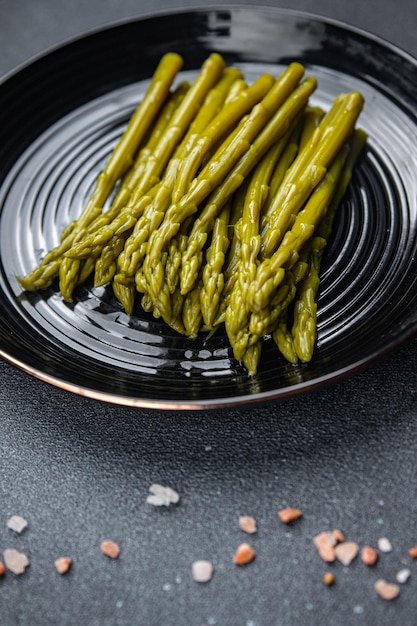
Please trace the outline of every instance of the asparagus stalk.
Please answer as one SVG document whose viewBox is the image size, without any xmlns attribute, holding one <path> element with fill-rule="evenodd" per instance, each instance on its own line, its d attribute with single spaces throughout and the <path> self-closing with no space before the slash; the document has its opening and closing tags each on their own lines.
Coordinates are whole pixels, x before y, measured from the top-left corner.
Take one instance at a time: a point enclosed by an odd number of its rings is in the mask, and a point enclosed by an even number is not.
<svg viewBox="0 0 417 626">
<path fill-rule="evenodd" d="M 313 134 L 324 114 L 322 110 L 316 107 L 307 106 L 304 111 L 299 123 L 295 125 L 295 127 L 286 145 L 282 155 L 278 162 L 272 177 L 269 196 L 262 213 L 261 220 L 261 232 L 264 232 L 271 218 L 271 214 L 274 210 L 274 201 L 286 174 L 299 152 L 301 152 L 310 140 Z"/>
<path fill-rule="evenodd" d="M 227 250 L 230 244 L 229 231 L 229 226 L 228 228 L 231 206 L 230 200 L 225 205 L 217 218 L 213 229 L 212 242 L 206 253 L 206 260 L 202 272 L 200 295 L 200 305 L 202 317 L 205 325 L 208 330 L 214 330 L 214 324 L 219 305 L 222 298 L 224 285 L 224 276 L 223 271 Z"/>
<path fill-rule="evenodd" d="M 225 314 L 226 331 L 232 347 L 237 343 L 241 332 L 246 332 L 251 312 L 247 302 L 246 293 L 249 285 L 256 275 L 258 256 L 261 244 L 261 238 L 259 232 L 259 221 L 263 206 L 268 196 L 270 182 L 272 174 L 285 146 L 288 137 L 284 137 L 284 141 L 279 141 L 271 147 L 255 168 L 250 178 L 241 219 L 237 222 L 235 229 L 240 240 L 240 254 L 239 267 L 236 280 L 233 287 Z"/>
<path fill-rule="evenodd" d="M 250 306 L 254 312 L 266 308 L 274 290 L 284 277 L 285 271 L 283 265 L 289 263 L 291 255 L 296 255 L 301 243 L 310 237 L 328 201 L 328 194 L 334 190 L 333 176 L 328 177 L 325 185 L 320 186 L 316 195 L 312 193 L 326 175 L 327 169 L 341 152 L 342 147 L 353 131 L 355 123 L 363 104 L 363 97 L 357 92 L 337 97 L 331 116 L 325 117 L 315 133 L 312 141 L 299 155 L 284 180 L 281 187 L 282 192 L 276 197 L 277 210 L 271 221 L 268 231 L 263 234 L 263 247 L 264 259 L 258 268 L 256 277 L 249 288 L 248 295 Z M 311 194 L 315 197 L 309 201 L 298 221 L 294 219 Z M 274 246 L 275 242 L 280 241 L 285 234 L 286 240 L 285 245 Z M 295 220 L 297 226 L 295 230 L 287 230 Z M 295 247 L 288 246 L 290 239 L 294 240 Z"/>
<path fill-rule="evenodd" d="M 350 149 L 333 199 L 325 217 L 319 225 L 316 234 L 312 239 L 309 248 L 309 270 L 307 275 L 299 285 L 298 289 L 297 300 L 294 307 L 294 319 L 292 330 L 294 349 L 299 359 L 305 362 L 310 362 L 312 358 L 317 339 L 317 296 L 320 284 L 320 269 L 323 254 L 332 230 L 335 215 L 352 177 L 354 167 L 363 149 L 367 136 L 363 130 L 359 129 L 353 133 Z"/>
<path fill-rule="evenodd" d="M 199 167 L 213 144 L 226 136 L 234 126 L 265 94 L 271 85 L 271 77 L 265 73 L 249 88 L 240 94 L 224 109 L 218 113 L 206 128 L 200 128 L 200 133 L 194 132 L 195 138 L 190 151 L 190 142 L 186 142 L 175 161 L 171 164 L 167 178 L 171 175 L 172 179 L 169 185 L 173 187 L 173 197 L 178 196 L 180 188 L 182 191 L 186 183 L 179 173 L 183 164 L 188 164 L 186 169 L 189 173 L 191 167 Z M 120 260 L 120 270 L 128 275 L 134 275 L 137 270 L 147 251 L 150 234 L 158 228 L 164 218 L 166 207 L 162 210 L 158 203 L 154 202 L 138 221 L 131 236 L 126 243 L 125 249 Z M 189 164 L 188 158 L 192 158 Z"/>
<path fill-rule="evenodd" d="M 351 133 L 363 106 L 363 96 L 357 92 L 352 92 L 347 94 L 341 94 L 335 98 L 332 106 L 315 131 L 311 139 L 297 157 L 287 173 L 275 198 L 270 211 L 271 215 L 270 222 L 262 233 L 263 240 L 262 255 L 266 259 L 271 256 L 278 246 L 284 234 L 292 224 L 294 217 L 306 202 L 311 193 L 326 174 L 327 169 Z"/>
<path fill-rule="evenodd" d="M 25 290 L 35 290 L 44 288 L 52 284 L 59 272 L 60 263 L 62 256 L 71 246 L 77 234 L 85 228 L 100 214 L 105 203 L 118 179 L 122 177 L 132 163 L 133 156 L 137 151 L 145 135 L 164 103 L 169 94 L 170 87 L 183 64 L 183 60 L 178 54 L 170 53 L 163 56 L 156 69 L 149 87 L 141 102 L 135 111 L 125 131 L 113 151 L 103 171 L 99 176 L 94 189 L 77 223 L 67 230 L 67 235 L 54 249 L 47 253 L 40 263 L 34 270 L 24 277 L 18 279 Z"/>
<path fill-rule="evenodd" d="M 307 103 L 309 97 L 316 87 L 316 80 L 309 76 L 297 87 L 293 91 L 284 102 L 280 104 L 274 115 L 252 140 L 246 152 L 226 177 L 223 182 L 212 194 L 209 198 L 206 205 L 195 222 L 189 240 L 188 246 L 182 260 L 181 279 L 181 290 L 184 294 L 193 287 L 199 268 L 199 253 L 205 243 L 208 234 L 212 228 L 215 218 L 224 203 L 233 194 L 271 146 L 285 135 L 294 120 Z"/>
<path fill-rule="evenodd" d="M 175 109 L 174 113 L 154 150 L 148 159 L 146 168 L 135 190 L 132 200 L 115 220 L 110 224 L 85 238 L 70 249 L 66 254 L 72 258 L 79 259 L 89 255 L 91 248 L 107 243 L 114 235 L 128 230 L 133 227 L 142 211 L 135 210 L 138 205 L 143 206 L 142 196 L 155 186 L 155 180 L 159 181 L 166 166 L 180 142 L 187 132 L 208 92 L 219 79 L 225 67 L 224 61 L 220 55 L 212 54 L 203 64 L 199 73 L 187 92 L 179 106 Z M 125 225 L 122 221 L 126 218 Z"/>
<path fill-rule="evenodd" d="M 304 208 L 299 214 L 291 230 L 286 233 L 278 250 L 268 261 L 264 261 L 258 266 L 258 270 L 246 293 L 249 300 L 250 291 L 259 276 L 259 266 L 268 270 L 269 276 L 264 285 L 264 290 L 269 287 L 269 294 L 263 307 L 251 311 L 249 322 L 234 327 L 235 333 L 231 340 L 236 358 L 241 359 L 248 347 L 274 330 L 277 322 L 285 310 L 295 297 L 296 291 L 294 273 L 290 270 L 298 261 L 304 245 L 312 236 L 315 228 L 323 218 L 334 194 L 347 154 L 348 149 L 345 145 L 337 155 L 324 179 L 316 188 Z M 250 310 L 250 304 L 246 307 Z"/>
<path fill-rule="evenodd" d="M 145 146 L 140 150 L 135 162 L 122 179 L 120 186 L 109 209 L 103 213 L 99 208 L 98 213 L 88 226 L 77 233 L 72 246 L 87 236 L 104 228 L 111 222 L 116 219 L 127 201 L 132 195 L 134 186 L 140 178 L 146 165 L 149 155 L 167 126 L 172 116 L 188 89 L 188 83 L 182 83 L 168 99 L 164 106 L 149 134 L 149 138 Z M 62 258 L 59 269 L 64 299 L 71 300 L 74 287 L 84 282 L 95 269 L 95 285 L 99 286 L 109 280 L 114 266 L 114 256 L 110 255 L 112 250 L 119 250 L 121 240 L 127 235 L 116 235 L 103 247 L 98 244 L 86 249 L 83 263 L 73 263 L 70 259 Z M 65 230 L 61 241 L 66 237 Z M 72 226 L 77 226 L 75 221 Z M 67 256 L 71 253 L 67 252 Z"/>
<path fill-rule="evenodd" d="M 170 95 L 162 109 L 155 123 L 150 129 L 149 138 L 144 146 L 139 152 L 133 166 L 125 175 L 122 180 L 112 203 L 109 209 L 104 215 L 105 221 L 98 219 L 88 228 L 88 233 L 97 230 L 102 225 L 108 224 L 118 215 L 119 211 L 127 205 L 147 166 L 148 160 L 156 149 L 172 119 L 175 112 L 183 100 L 190 87 L 188 82 L 183 81 L 178 86 Z M 156 177 L 151 184 L 151 186 L 155 183 Z"/>
<path fill-rule="evenodd" d="M 296 352 L 292 333 L 288 328 L 287 318 L 288 311 L 286 310 L 278 320 L 275 328 L 272 333 L 272 337 L 280 352 L 289 363 L 296 364 L 298 361 L 298 357 Z"/>
<path fill-rule="evenodd" d="M 202 314 L 200 300 L 201 283 L 200 282 L 185 296 L 183 296 L 182 320 L 184 325 L 185 334 L 191 338 L 196 338 L 201 327 L 202 323 Z"/>
<path fill-rule="evenodd" d="M 159 291 L 162 287 L 156 278 L 162 274 L 156 267 L 160 258 L 162 251 L 178 231 L 181 223 L 190 215 L 194 214 L 202 203 L 214 189 L 218 187 L 241 157 L 249 148 L 254 139 L 271 118 L 276 110 L 294 89 L 305 69 L 299 64 L 292 64 L 283 73 L 259 104 L 255 105 L 236 133 L 226 140 L 198 175 L 192 182 L 188 191 L 177 204 L 172 205 L 168 210 L 159 228 L 151 234 L 146 258 L 144 262 L 144 273 L 147 280 L 151 296 L 157 303 Z"/>
</svg>

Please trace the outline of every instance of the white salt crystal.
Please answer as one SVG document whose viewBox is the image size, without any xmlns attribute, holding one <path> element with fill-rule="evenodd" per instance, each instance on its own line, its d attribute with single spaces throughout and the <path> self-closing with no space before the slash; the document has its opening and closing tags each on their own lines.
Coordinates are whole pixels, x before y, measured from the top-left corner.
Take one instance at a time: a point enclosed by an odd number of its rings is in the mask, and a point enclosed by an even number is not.
<svg viewBox="0 0 417 626">
<path fill-rule="evenodd" d="M 7 522 L 7 524 L 8 528 L 19 534 L 26 528 L 28 524 L 27 520 L 22 517 L 18 515 L 12 515 Z"/>
<path fill-rule="evenodd" d="M 178 504 L 180 497 L 176 491 L 169 487 L 154 483 L 149 488 L 150 494 L 147 498 L 147 502 L 155 506 L 169 506 L 172 504 Z"/>
<path fill-rule="evenodd" d="M 398 583 L 402 584 L 406 583 L 411 574 L 411 570 L 407 568 L 404 568 L 397 573 L 396 578 Z"/>
<path fill-rule="evenodd" d="M 206 582 L 210 581 L 213 575 L 213 566 L 211 562 L 206 560 L 196 560 L 192 565 L 192 571 L 193 579 L 197 582 Z"/>
<path fill-rule="evenodd" d="M 385 537 L 378 539 L 378 547 L 381 552 L 387 553 L 392 551 L 392 546 L 390 540 Z"/>
</svg>

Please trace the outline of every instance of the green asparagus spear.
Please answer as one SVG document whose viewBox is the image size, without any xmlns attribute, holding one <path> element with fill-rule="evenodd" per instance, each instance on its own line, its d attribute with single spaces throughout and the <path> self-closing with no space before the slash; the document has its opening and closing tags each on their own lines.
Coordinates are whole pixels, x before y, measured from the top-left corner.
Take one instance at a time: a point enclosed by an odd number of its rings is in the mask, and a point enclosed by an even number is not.
<svg viewBox="0 0 417 626">
<path fill-rule="evenodd" d="M 287 173 L 275 198 L 270 213 L 270 223 L 262 232 L 263 241 L 262 248 L 262 256 L 266 259 L 271 256 L 278 246 L 284 234 L 292 224 L 294 217 L 304 204 L 313 190 L 319 183 L 325 175 L 328 167 L 351 133 L 364 104 L 363 96 L 357 92 L 345 93 L 336 97 L 331 108 L 319 124 L 310 141 L 299 154 Z"/>
<path fill-rule="evenodd" d="M 101 286 L 111 281 L 116 271 L 116 261 L 115 261 L 123 249 L 125 242 L 125 233 L 114 237 L 110 242 L 111 243 L 105 245 L 100 256 L 97 260 L 95 266 L 94 285 L 97 287 Z"/>
<path fill-rule="evenodd" d="M 227 251 L 230 242 L 229 233 L 229 221 L 231 206 L 230 200 L 225 205 L 217 218 L 213 229 L 212 242 L 206 253 L 206 261 L 202 270 L 202 275 L 200 293 L 200 303 L 202 318 L 207 330 L 214 330 L 214 324 L 220 302 L 222 298 L 224 285 L 224 278 L 223 269 Z"/>
<path fill-rule="evenodd" d="M 208 93 L 205 100 L 188 129 L 182 141 L 179 152 L 186 151 L 187 147 L 193 145 L 194 138 L 198 133 L 218 111 L 230 90 L 232 84 L 241 78 L 241 72 L 235 68 L 226 68 L 221 79 Z M 137 214 L 132 212 L 124 224 L 130 228 L 122 234 L 114 234 L 103 250 L 99 262 L 96 267 L 95 284 L 99 285 L 112 279 L 117 270 L 119 274 L 118 281 L 127 283 L 121 276 L 124 271 L 123 267 L 126 263 L 126 253 L 124 249 L 120 254 L 119 244 L 123 238 L 128 251 L 132 247 L 131 238 L 133 236 L 136 247 L 140 244 L 129 231 L 131 226 Z M 182 90 L 180 99 L 178 95 L 175 99 L 175 107 L 169 107 L 157 128 L 152 133 L 151 138 L 141 156 L 140 161 L 133 174 L 128 180 L 129 185 L 137 184 L 147 165 L 147 161 L 153 155 L 158 153 L 158 147 L 162 140 L 162 136 L 169 125 L 175 112 L 178 108 L 178 99 L 181 102 L 186 92 Z M 166 183 L 169 173 L 161 184 L 164 201 L 160 203 L 161 193 L 156 193 L 154 200 L 144 212 L 148 214 L 152 207 L 156 205 L 158 210 L 163 215 L 169 197 L 166 192 L 174 184 L 179 158 L 175 157 L 170 163 L 172 175 L 172 182 Z M 136 190 L 136 198 L 144 187 L 143 182 Z M 144 216 L 136 222 L 136 227 L 141 226 Z M 136 232 L 143 234 L 143 229 L 136 228 Z M 135 272 L 131 271 L 129 276 L 133 277 Z M 84 254 L 89 250 L 85 247 Z M 127 192 L 131 191 L 127 185 Z M 152 179 L 148 179 L 149 185 Z"/>
<path fill-rule="evenodd" d="M 272 333 L 272 337 L 280 352 L 288 362 L 294 364 L 298 363 L 298 357 L 296 352 L 292 333 L 288 328 L 288 311 L 286 310 L 278 320 L 275 328 Z"/>
<path fill-rule="evenodd" d="M 168 98 L 153 126 L 150 129 L 149 138 L 143 148 L 139 151 L 134 164 L 127 172 L 121 182 L 110 208 L 106 213 L 106 222 L 101 223 L 96 219 L 96 224 L 89 228 L 89 232 L 96 230 L 102 225 L 110 223 L 118 214 L 121 209 L 127 205 L 145 170 L 148 160 L 157 147 L 163 136 L 175 112 L 183 100 L 190 87 L 189 82 L 183 81 L 178 86 Z M 151 183 L 151 187 L 157 178 L 156 179 Z"/>
<path fill-rule="evenodd" d="M 248 85 L 242 74 L 242 78 L 235 81 L 231 87 L 227 96 L 225 102 L 226 105 L 233 101 L 236 98 L 244 91 L 248 88 Z"/>
<path fill-rule="evenodd" d="M 248 176 L 230 200 L 230 215 L 231 213 L 229 229 L 231 232 L 229 236 L 230 243 L 224 269 L 224 285 L 222 293 L 218 303 L 217 309 L 211 331 L 213 331 L 225 322 L 225 315 L 233 288 L 236 279 L 237 279 L 240 260 L 240 238 L 236 225 L 241 218 L 243 211 L 244 205 L 250 178 Z"/>
<path fill-rule="evenodd" d="M 62 256 L 71 246 L 77 234 L 85 228 L 100 214 L 105 203 L 118 179 L 122 177 L 132 163 L 133 158 L 150 126 L 167 98 L 174 79 L 183 64 L 183 59 L 176 53 L 167 53 L 161 60 L 156 69 L 150 85 L 141 102 L 134 113 L 125 131 L 113 151 L 103 171 L 98 178 L 92 194 L 76 224 L 67 231 L 68 235 L 54 249 L 47 253 L 38 266 L 26 276 L 18 279 L 25 290 L 36 290 L 50 286 L 59 273 L 60 263 Z"/>
<path fill-rule="evenodd" d="M 225 316 L 226 331 L 232 347 L 238 342 L 241 331 L 246 332 L 251 312 L 247 302 L 246 293 L 250 283 L 255 278 L 259 252 L 261 244 L 261 238 L 259 232 L 259 221 L 263 206 L 268 196 L 270 182 L 272 174 L 285 146 L 288 136 L 273 145 L 259 162 L 251 174 L 244 204 L 242 216 L 236 225 L 235 229 L 240 240 L 240 257 L 237 278 L 230 296 Z"/>
<path fill-rule="evenodd" d="M 231 138 L 226 140 L 197 177 L 193 181 L 188 192 L 178 203 L 173 205 L 168 210 L 160 227 L 152 233 L 143 267 L 150 294 L 165 320 L 170 318 L 171 313 L 169 309 L 162 309 L 159 294 L 163 288 L 163 283 L 159 280 L 162 274 L 156 267 L 162 251 L 177 232 L 182 222 L 190 215 L 194 214 L 199 206 L 207 197 L 225 178 L 242 156 L 249 150 L 251 143 L 271 118 L 276 110 L 294 89 L 304 71 L 303 67 L 298 64 L 292 64 L 280 77 L 261 102 L 254 107 L 251 112 Z M 239 170 L 223 188 L 224 198 L 217 212 L 241 183 L 244 178 Z M 266 147 L 257 145 L 255 149 L 251 151 L 252 167 L 271 144 L 267 142 Z M 197 243 L 199 238 L 197 234 Z"/>
<path fill-rule="evenodd" d="M 300 152 L 302 151 L 311 140 L 315 132 L 323 118 L 325 114 L 323 109 L 317 106 L 307 106 L 304 112 L 301 129 L 300 135 L 298 141 L 298 148 Z"/>
<path fill-rule="evenodd" d="M 202 321 L 202 315 L 200 301 L 200 295 L 201 283 L 197 283 L 194 289 L 183 297 L 183 301 L 182 318 L 186 335 L 191 338 L 196 338 L 201 327 Z"/>
<path fill-rule="evenodd" d="M 226 135 L 230 130 L 265 94 L 271 85 L 271 77 L 265 73 L 249 88 L 240 94 L 231 102 L 227 108 L 221 110 L 218 114 L 206 128 L 195 129 L 195 138 L 190 150 L 190 141 L 186 142 L 174 161 L 170 164 L 167 176 L 171 182 L 166 184 L 173 186 L 173 197 L 178 196 L 180 190 L 185 189 L 186 181 L 179 173 L 182 163 L 188 164 L 185 171 L 189 173 L 192 167 L 198 167 L 203 161 L 208 151 L 212 145 Z M 162 211 L 158 203 L 154 202 L 138 221 L 131 236 L 128 240 L 120 260 L 120 271 L 130 275 L 135 274 L 147 251 L 149 235 L 158 228 L 165 216 L 165 207 Z M 193 158 L 189 163 L 189 157 Z"/>
<path fill-rule="evenodd" d="M 78 281 L 77 285 L 83 284 L 92 273 L 94 271 L 97 260 L 97 255 L 91 255 L 90 257 L 84 260 L 81 266 L 78 276 Z"/>
<path fill-rule="evenodd" d="M 288 170 L 298 153 L 302 151 L 307 143 L 310 141 L 314 131 L 324 115 L 323 111 L 317 107 L 307 106 L 303 112 L 301 119 L 295 126 L 293 131 L 278 162 L 272 177 L 269 195 L 263 210 L 261 220 L 261 232 L 264 232 L 271 218 L 271 214 L 274 210 L 274 200 L 285 176 Z"/>
<path fill-rule="evenodd" d="M 179 106 L 177 107 L 164 132 L 147 162 L 147 166 L 136 188 L 131 201 L 127 206 L 118 216 L 115 221 L 85 238 L 67 252 L 67 256 L 78 259 L 88 255 L 90 249 L 106 243 L 115 235 L 132 228 L 143 211 L 136 211 L 135 206 L 143 204 L 142 197 L 154 184 L 155 180 L 160 180 L 166 166 L 180 142 L 188 130 L 208 92 L 219 79 L 225 67 L 224 59 L 219 54 L 211 54 L 203 64 L 196 78 L 190 87 Z M 124 227 L 123 218 L 127 219 Z"/>
<path fill-rule="evenodd" d="M 317 206 L 322 211 L 328 199 L 328 189 L 333 191 L 334 187 L 331 183 L 334 177 L 328 177 L 325 185 L 321 186 L 318 193 L 303 211 L 300 220 L 294 217 L 326 175 L 327 169 L 341 152 L 342 147 L 352 131 L 363 104 L 363 98 L 358 92 L 339 96 L 335 106 L 336 112 L 329 125 L 325 124 L 326 116 L 313 136 L 320 137 L 322 141 L 316 142 L 312 141 L 296 160 L 282 183 L 282 193 L 278 194 L 277 213 L 271 220 L 271 224 L 263 239 L 264 259 L 258 268 L 256 277 L 249 288 L 248 297 L 250 306 L 253 311 L 261 310 L 267 306 L 273 292 L 284 276 L 285 272 L 283 265 L 289 263 L 291 254 L 296 255 L 301 243 L 310 237 L 321 215 L 317 214 Z M 287 239 L 285 245 L 278 245 L 277 252 L 273 253 L 275 241 L 280 241 L 293 222 L 297 224 L 296 230 L 285 235 Z M 297 242 L 294 249 L 287 245 L 290 238 Z M 300 161 L 304 169 L 300 172 Z M 299 175 L 294 179 L 295 170 Z M 314 142 L 314 149 L 310 148 Z"/>
<path fill-rule="evenodd" d="M 135 286 L 127 285 L 123 285 L 113 280 L 112 285 L 113 293 L 122 305 L 126 313 L 131 315 L 133 311 L 136 291 Z"/>
<path fill-rule="evenodd" d="M 269 295 L 265 302 L 264 306 L 252 311 L 248 325 L 241 325 L 231 340 L 236 358 L 241 358 L 248 346 L 254 343 L 267 334 L 271 333 L 287 307 L 293 300 L 296 294 L 295 279 L 291 270 L 300 258 L 300 254 L 305 244 L 312 236 L 315 228 L 323 218 L 330 204 L 342 172 L 348 149 L 346 144 L 336 156 L 326 176 L 316 188 L 310 197 L 304 208 L 298 215 L 291 230 L 286 233 L 276 253 L 269 259 L 259 265 L 255 277 L 246 293 L 249 300 L 250 290 L 258 279 L 260 275 L 259 268 L 264 268 L 260 278 L 265 278 L 267 270 L 269 278 L 263 283 L 265 292 L 268 285 Z"/>
<path fill-rule="evenodd" d="M 247 118 L 243 120 L 237 132 L 232 133 L 232 138 L 227 138 L 218 150 L 198 175 L 192 182 L 188 191 L 177 204 L 172 205 L 166 214 L 164 220 L 159 229 L 152 233 L 147 258 L 146 272 L 151 283 L 154 264 L 158 262 L 161 252 L 178 230 L 182 221 L 196 212 L 198 207 L 208 196 L 224 179 L 241 157 L 248 150 L 251 143 L 269 120 L 276 110 L 294 89 L 305 69 L 299 64 L 292 64 L 275 83 L 260 103 L 254 106 Z"/>
<path fill-rule="evenodd" d="M 320 262 L 323 251 L 326 245 L 326 239 L 317 236 L 312 238 L 310 249 L 310 269 L 300 288 L 299 297 L 294 306 L 294 324 L 292 330 L 293 343 L 296 355 L 304 362 L 309 362 L 312 357 L 317 338 L 317 329 L 316 325 L 317 313 L 317 308 L 316 295 L 318 291 L 320 282 L 319 276 Z"/>
<path fill-rule="evenodd" d="M 309 269 L 308 264 L 302 258 L 290 269 L 286 270 L 284 279 L 275 292 L 270 304 L 262 310 L 252 313 L 250 318 L 248 335 L 242 338 L 242 346 L 245 340 L 249 345 L 258 339 L 273 332 L 276 326 L 293 303 L 297 293 L 297 285 L 304 277 Z M 307 248 L 302 254 L 306 257 Z"/>
<path fill-rule="evenodd" d="M 189 219 L 182 223 L 181 227 L 176 236 L 171 240 L 168 252 L 167 262 L 165 269 L 166 281 L 171 294 L 177 291 L 177 282 L 176 277 L 180 269 L 182 255 L 186 246 L 188 238 L 188 234 L 192 218 L 190 217 Z"/>
<path fill-rule="evenodd" d="M 292 329 L 293 341 L 297 356 L 304 362 L 309 362 L 312 358 L 317 339 L 317 295 L 320 283 L 320 267 L 324 250 L 331 233 L 335 214 L 350 182 L 354 167 L 367 139 L 366 133 L 360 129 L 354 131 L 349 152 L 340 179 L 330 206 L 325 217 L 319 225 L 315 235 L 310 242 L 309 251 L 309 271 L 307 275 L 299 285 L 298 290 L 298 298 L 294 308 L 294 321 Z"/>
<path fill-rule="evenodd" d="M 260 340 L 248 347 L 242 357 L 242 361 L 249 375 L 254 377 L 257 372 L 259 364 L 261 358 L 262 346 L 262 341 Z"/>
<path fill-rule="evenodd" d="M 208 232 L 212 229 L 215 218 L 225 201 L 233 194 L 271 146 L 285 135 L 300 112 L 304 108 L 309 97 L 316 87 L 316 80 L 309 76 L 297 87 L 279 107 L 273 116 L 257 134 L 240 160 L 227 176 L 221 185 L 211 194 L 204 209 L 195 221 L 189 240 L 188 246 L 182 260 L 181 277 L 181 290 L 183 294 L 193 287 L 200 264 L 201 255 L 199 254 L 206 241 Z"/>
</svg>

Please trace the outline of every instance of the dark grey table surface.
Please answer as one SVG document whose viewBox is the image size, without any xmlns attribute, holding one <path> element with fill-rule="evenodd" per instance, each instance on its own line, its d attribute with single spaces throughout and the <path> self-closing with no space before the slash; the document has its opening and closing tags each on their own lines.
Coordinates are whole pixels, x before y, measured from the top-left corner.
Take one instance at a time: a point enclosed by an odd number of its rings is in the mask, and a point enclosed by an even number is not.
<svg viewBox="0 0 417 626">
<path fill-rule="evenodd" d="M 8 573 L 0 579 L 0 623 L 7 625 L 225 625 L 230 626 L 309 625 L 412 625 L 417 623 L 417 565 L 408 556 L 408 549 L 417 542 L 417 406 L 416 389 L 417 343 L 416 339 L 362 372 L 323 389 L 265 407 L 204 413 L 158 412 L 115 406 L 73 395 L 32 378 L 5 362 L 0 362 L 0 552 L 11 546 L 29 555 L 32 564 L 21 577 Z M 159 10 L 218 4 L 213 2 L 120 0 L 71 0 L 0 0 L 0 76 L 55 44 L 120 18 L 136 17 Z M 417 56 L 417 5 L 409 0 L 383 1 L 300 0 L 278 4 L 349 22 L 381 36 Z M 358 558 L 348 567 L 333 565 L 337 583 L 330 589 L 321 582 L 325 567 L 311 541 L 318 532 L 337 527 L 360 545 L 375 544 L 380 537 L 389 537 L 393 548 L 370 570 Z M 152 482 L 168 483 L 182 494 L 176 508 L 156 509 L 146 503 L 147 489 Z M 388 603 L 377 596 L 372 586 L 378 577 L 392 581 L 403 566 L 412 571 L 397 600 Z M 212 560 L 216 572 L 210 583 L 201 586 L 191 579 L 191 562 L 201 558 Z M 255 562 L 240 569 L 231 560 L 238 544 L 248 539 L 257 551 Z M 302 508 L 304 516 L 289 528 L 278 522 L 277 510 L 289 504 Z M 100 554 L 100 541 L 111 536 L 121 545 L 120 559 L 112 561 Z M 248 538 L 238 529 L 237 520 L 242 513 L 256 516 L 259 532 Z M 63 578 L 57 574 L 52 561 L 65 553 L 73 556 L 73 569 Z M 22 514 L 30 524 L 19 537 L 5 526 L 11 514 Z"/>
</svg>

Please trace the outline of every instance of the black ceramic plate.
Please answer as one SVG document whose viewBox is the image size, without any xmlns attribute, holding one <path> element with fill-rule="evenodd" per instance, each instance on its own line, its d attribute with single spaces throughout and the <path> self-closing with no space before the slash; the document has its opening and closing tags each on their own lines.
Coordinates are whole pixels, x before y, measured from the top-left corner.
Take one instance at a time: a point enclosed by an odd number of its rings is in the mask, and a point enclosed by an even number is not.
<svg viewBox="0 0 417 626">
<path fill-rule="evenodd" d="M 194 409 L 236 405 L 278 399 L 322 384 L 354 371 L 411 337 L 417 329 L 417 269 L 416 246 L 417 190 L 417 62 L 394 47 L 366 33 L 309 15 L 272 9 L 226 7 L 160 15 L 116 25 L 71 42 L 19 69 L 0 84 L 2 123 L 0 139 L 0 355 L 35 376 L 66 389 L 95 398 L 135 406 L 177 409 Z M 339 215 L 324 263 L 319 305 L 319 339 L 314 359 L 309 365 L 291 366 L 280 357 L 272 341 L 266 338 L 258 376 L 250 378 L 232 356 L 226 338 L 221 332 L 209 339 L 187 340 L 139 310 L 129 318 L 117 304 L 108 288 L 79 287 L 73 305 L 65 304 L 56 290 L 23 294 L 15 277 L 31 271 L 45 252 L 56 244 L 64 226 L 78 215 L 97 175 L 141 95 L 162 53 L 175 50 L 184 56 L 186 72 L 192 76 L 211 50 L 221 52 L 229 63 L 240 64 L 249 80 L 266 70 L 276 74 L 292 60 L 301 61 L 320 83 L 312 101 L 327 109 L 336 94 L 357 88 L 367 99 L 359 124 L 369 133 L 369 140 Z"/>
</svg>

